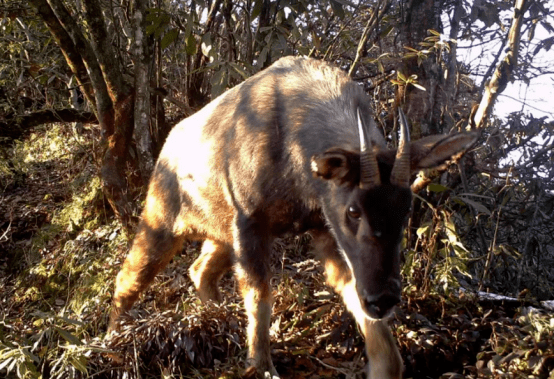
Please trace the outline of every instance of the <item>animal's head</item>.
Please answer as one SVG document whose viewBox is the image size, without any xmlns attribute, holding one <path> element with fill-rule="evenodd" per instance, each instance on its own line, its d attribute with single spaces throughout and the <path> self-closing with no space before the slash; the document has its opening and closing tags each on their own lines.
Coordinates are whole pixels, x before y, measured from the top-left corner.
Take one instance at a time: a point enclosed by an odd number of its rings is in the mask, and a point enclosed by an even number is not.
<svg viewBox="0 0 554 379">
<path fill-rule="evenodd" d="M 329 192 L 324 200 L 323 209 L 327 220 L 336 238 L 339 248 L 351 271 L 362 308 L 368 317 L 376 319 L 385 317 L 400 300 L 401 290 L 400 267 L 400 247 L 404 229 L 411 210 L 412 196 L 410 185 L 411 173 L 420 169 L 439 166 L 447 160 L 464 151 L 475 142 L 477 134 L 466 133 L 444 136 L 434 136 L 410 143 L 408 125 L 404 115 L 401 111 L 399 117 L 401 134 L 398 151 L 375 148 L 364 127 L 358 111 L 358 125 L 360 137 L 360 151 L 350 151 L 334 148 L 312 157 L 312 171 L 315 176 L 327 181 Z"/>
</svg>

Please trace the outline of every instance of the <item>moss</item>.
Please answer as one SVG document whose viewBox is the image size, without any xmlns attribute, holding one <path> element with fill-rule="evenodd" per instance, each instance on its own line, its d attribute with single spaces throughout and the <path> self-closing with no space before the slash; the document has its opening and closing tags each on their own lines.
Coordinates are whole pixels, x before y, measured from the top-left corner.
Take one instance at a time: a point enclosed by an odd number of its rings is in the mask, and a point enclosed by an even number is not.
<svg viewBox="0 0 554 379">
<path fill-rule="evenodd" d="M 57 213 L 53 218 L 52 222 L 62 227 L 69 232 L 74 232 L 85 227 L 85 225 L 89 227 L 95 226 L 99 223 L 94 217 L 90 220 L 90 216 L 93 216 L 90 211 L 90 203 L 94 201 L 97 197 L 101 196 L 102 192 L 100 179 L 96 176 L 88 176 L 86 181 L 81 176 L 73 181 L 73 194 L 70 202 L 64 206 L 62 210 Z"/>
</svg>

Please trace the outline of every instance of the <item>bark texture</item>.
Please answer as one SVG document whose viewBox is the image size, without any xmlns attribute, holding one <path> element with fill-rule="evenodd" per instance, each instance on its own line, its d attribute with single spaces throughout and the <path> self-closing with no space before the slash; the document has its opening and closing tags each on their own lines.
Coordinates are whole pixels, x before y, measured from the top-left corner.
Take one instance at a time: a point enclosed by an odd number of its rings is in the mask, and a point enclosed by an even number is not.
<svg viewBox="0 0 554 379">
<path fill-rule="evenodd" d="M 152 139 L 150 123 L 151 106 L 149 84 L 149 66 L 152 56 L 149 52 L 148 45 L 148 39 L 145 32 L 146 28 L 146 13 L 147 3 L 143 1 L 136 1 L 133 16 L 135 36 L 135 85 L 136 93 L 134 113 L 134 133 L 137 146 L 140 172 L 144 183 L 148 183 L 154 166 L 154 159 L 152 153 Z"/>
<path fill-rule="evenodd" d="M 117 216 L 127 223 L 131 214 L 127 195 L 128 191 L 125 170 L 127 155 L 127 149 L 130 144 L 134 125 L 133 121 L 134 93 L 130 85 L 124 81 L 118 57 L 109 37 L 100 5 L 96 0 L 90 0 L 83 3 L 85 19 L 88 25 L 88 39 L 84 37 L 83 32 L 69 11 L 60 0 L 31 0 L 32 4 L 44 21 L 60 47 L 72 71 L 81 85 L 86 96 L 92 106 L 102 130 L 103 141 L 101 142 L 103 159 L 101 171 L 104 194 Z"/>
</svg>

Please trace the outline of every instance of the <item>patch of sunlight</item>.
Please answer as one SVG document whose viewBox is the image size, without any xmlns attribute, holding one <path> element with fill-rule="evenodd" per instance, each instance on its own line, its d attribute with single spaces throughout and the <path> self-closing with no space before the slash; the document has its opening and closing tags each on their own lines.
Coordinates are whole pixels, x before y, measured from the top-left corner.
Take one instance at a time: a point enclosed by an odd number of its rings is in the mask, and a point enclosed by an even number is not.
<svg viewBox="0 0 554 379">
<path fill-rule="evenodd" d="M 65 227 L 69 233 L 82 228 L 85 221 L 89 221 L 86 226 L 91 227 L 94 225 L 88 225 L 91 221 L 95 224 L 96 218 L 89 220 L 90 213 L 89 211 L 91 202 L 102 194 L 101 182 L 99 176 L 89 176 L 80 188 L 74 190 L 71 201 L 66 204 L 63 209 L 55 214 L 52 219 L 52 223 Z M 77 180 L 74 182 L 78 182 L 81 180 Z"/>
</svg>

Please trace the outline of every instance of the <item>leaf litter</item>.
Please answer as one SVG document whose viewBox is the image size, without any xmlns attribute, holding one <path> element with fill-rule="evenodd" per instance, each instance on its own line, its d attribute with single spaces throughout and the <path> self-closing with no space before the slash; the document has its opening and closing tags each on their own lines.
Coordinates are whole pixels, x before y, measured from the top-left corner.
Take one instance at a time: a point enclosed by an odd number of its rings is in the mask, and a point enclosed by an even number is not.
<svg viewBox="0 0 554 379">
<path fill-rule="evenodd" d="M 0 250 L 10 253 L 0 255 L 0 376 L 99 378 L 252 378 L 254 373 L 244 368 L 246 318 L 232 275 L 225 276 L 221 284 L 224 300 L 221 304 L 200 304 L 186 270 L 199 252 L 199 244 L 189 244 L 158 277 L 122 323 L 121 332 L 104 339 L 114 278 L 128 248 L 131 237 L 106 211 L 100 195 L 81 200 L 80 194 L 89 193 L 96 170 L 93 159 L 79 150 L 88 147 L 82 143 L 68 154 L 32 160 L 24 164 L 16 163 L 13 176 L 1 177 L 4 190 L 0 202 Z M 406 378 L 554 378 L 554 314 L 534 302 L 483 299 L 468 291 L 452 294 L 406 294 L 390 323 L 403 357 Z M 352 318 L 334 292 L 326 286 L 321 265 L 310 256 L 309 236 L 297 236 L 278 240 L 274 246 L 272 279 L 274 300 L 271 328 L 272 358 L 282 378 L 363 378 L 366 364 L 363 341 Z M 43 138 L 70 138 L 68 128 L 59 127 L 53 132 L 42 131 Z M 19 145 L 20 152 L 12 155 L 16 159 L 30 149 Z M 35 145 L 33 157 L 41 157 Z"/>
</svg>

